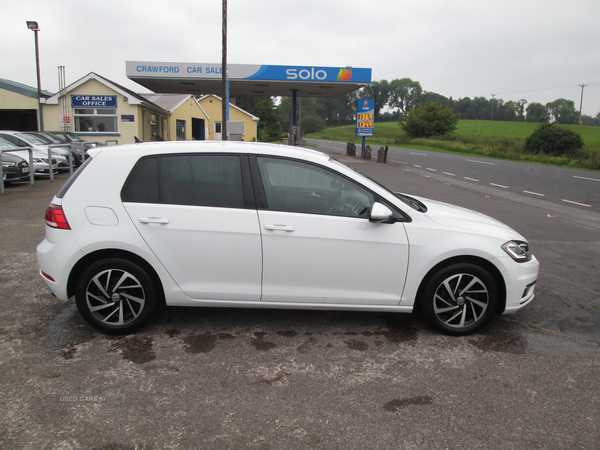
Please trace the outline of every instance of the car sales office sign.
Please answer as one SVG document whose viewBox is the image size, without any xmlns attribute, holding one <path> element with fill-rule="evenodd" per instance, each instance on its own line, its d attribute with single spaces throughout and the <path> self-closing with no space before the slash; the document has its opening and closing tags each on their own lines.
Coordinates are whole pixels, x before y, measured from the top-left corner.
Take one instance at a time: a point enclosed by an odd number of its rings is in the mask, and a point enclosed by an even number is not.
<svg viewBox="0 0 600 450">
<path fill-rule="evenodd" d="M 117 106 L 117 95 L 71 95 L 71 103 L 73 107 L 111 107 L 113 108 Z"/>
<path fill-rule="evenodd" d="M 374 132 L 374 99 L 359 99 L 357 103 L 357 118 L 356 137 L 372 137 Z"/>
</svg>

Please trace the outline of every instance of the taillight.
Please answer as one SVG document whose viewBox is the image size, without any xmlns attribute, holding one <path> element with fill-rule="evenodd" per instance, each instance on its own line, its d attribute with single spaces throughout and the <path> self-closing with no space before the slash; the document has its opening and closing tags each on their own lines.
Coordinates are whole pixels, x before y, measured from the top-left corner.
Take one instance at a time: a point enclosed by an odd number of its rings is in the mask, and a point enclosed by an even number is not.
<svg viewBox="0 0 600 450">
<path fill-rule="evenodd" d="M 50 204 L 46 211 L 45 220 L 46 223 L 49 227 L 61 229 L 70 229 L 69 225 L 63 211 L 62 206 Z"/>
</svg>

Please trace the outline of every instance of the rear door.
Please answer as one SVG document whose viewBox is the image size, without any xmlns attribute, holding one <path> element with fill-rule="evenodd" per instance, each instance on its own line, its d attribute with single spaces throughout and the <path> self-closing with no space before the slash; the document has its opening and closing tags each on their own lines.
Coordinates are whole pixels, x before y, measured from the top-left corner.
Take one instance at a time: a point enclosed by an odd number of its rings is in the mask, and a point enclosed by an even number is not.
<svg viewBox="0 0 600 450">
<path fill-rule="evenodd" d="M 261 292 L 262 256 L 259 224 L 251 189 L 250 177 L 245 155 L 220 154 L 182 154 L 148 158 L 140 161 L 132 173 L 123 191 L 124 206 L 137 229 L 159 260 L 184 292 L 192 298 L 201 299 L 259 301 Z"/>
</svg>

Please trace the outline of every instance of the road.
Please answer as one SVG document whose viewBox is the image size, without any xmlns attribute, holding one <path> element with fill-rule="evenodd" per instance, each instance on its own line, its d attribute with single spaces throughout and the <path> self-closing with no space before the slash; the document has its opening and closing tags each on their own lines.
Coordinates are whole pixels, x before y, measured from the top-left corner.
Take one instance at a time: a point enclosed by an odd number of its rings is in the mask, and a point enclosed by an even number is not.
<svg viewBox="0 0 600 450">
<path fill-rule="evenodd" d="M 473 184 L 479 187 L 488 187 L 534 199 L 555 203 L 559 206 L 574 206 L 581 209 L 582 214 L 592 211 L 600 214 L 600 173 L 588 171 L 484 158 L 395 147 L 389 147 L 388 160 L 447 178 L 450 182 L 461 181 Z M 331 141 L 320 141 L 308 139 L 308 141 L 335 152 L 345 153 L 346 143 Z M 378 147 L 374 147 L 373 151 L 375 158 Z"/>
<path fill-rule="evenodd" d="M 521 194 L 450 178 L 406 164 L 379 164 L 342 156 L 337 157 L 392 188 L 471 207 L 506 222 L 528 237 L 542 267 L 535 301 L 517 314 L 495 318 L 483 332 L 460 338 L 439 335 L 416 316 L 391 314 L 317 311 L 252 310 L 215 308 L 167 308 L 157 320 L 132 336 L 113 337 L 96 332 L 82 320 L 72 302 L 64 303 L 51 296 L 37 273 L 34 249 L 44 236 L 44 210 L 67 176 L 60 175 L 55 183 L 37 182 L 35 186 L 11 185 L 0 199 L 0 288 L 2 303 L 0 316 L 0 448 L 13 449 L 301 449 L 455 449 L 464 448 L 522 450 L 560 448 L 597 450 L 600 437 L 599 271 L 600 233 L 592 211 L 585 220 L 578 218 L 579 207 L 534 199 L 520 201 Z M 542 202 L 565 208 L 549 218 Z M 360 267 L 351 267 L 357 277 L 361 276 Z"/>
</svg>

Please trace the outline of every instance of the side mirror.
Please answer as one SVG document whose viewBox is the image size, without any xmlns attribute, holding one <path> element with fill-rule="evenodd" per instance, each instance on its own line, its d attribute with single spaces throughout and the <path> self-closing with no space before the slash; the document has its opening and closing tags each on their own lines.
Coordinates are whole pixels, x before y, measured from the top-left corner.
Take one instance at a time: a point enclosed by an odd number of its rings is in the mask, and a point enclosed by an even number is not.
<svg viewBox="0 0 600 450">
<path fill-rule="evenodd" d="M 393 217 L 393 213 L 392 210 L 383 204 L 378 202 L 374 202 L 369 219 L 370 222 L 375 223 L 394 223 L 395 221 Z"/>
</svg>

